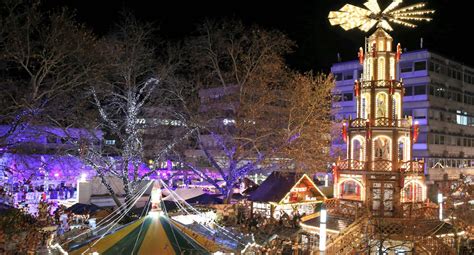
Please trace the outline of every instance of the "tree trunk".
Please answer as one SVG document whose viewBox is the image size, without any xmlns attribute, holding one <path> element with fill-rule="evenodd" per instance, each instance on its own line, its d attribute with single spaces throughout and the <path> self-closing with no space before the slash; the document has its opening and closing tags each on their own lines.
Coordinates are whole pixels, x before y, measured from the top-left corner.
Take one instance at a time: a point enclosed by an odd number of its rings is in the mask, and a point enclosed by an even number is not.
<svg viewBox="0 0 474 255">
<path fill-rule="evenodd" d="M 119 209 L 122 205 L 122 204 L 118 198 L 115 193 L 111 193 L 111 196 L 113 200 L 118 207 Z"/>
<path fill-rule="evenodd" d="M 233 188 L 229 188 L 224 195 L 224 198 L 223 203 L 226 204 L 230 204 L 233 193 Z"/>
<path fill-rule="evenodd" d="M 383 248 L 383 242 L 385 241 L 381 240 L 379 241 L 379 245 L 377 253 L 380 255 L 384 255 Z"/>
<path fill-rule="evenodd" d="M 119 209 L 122 205 L 122 204 L 116 195 L 113 189 L 107 182 L 105 178 L 106 177 L 101 174 L 99 174 L 102 183 L 106 188 L 109 192 L 110 195 L 116 204 Z"/>
</svg>

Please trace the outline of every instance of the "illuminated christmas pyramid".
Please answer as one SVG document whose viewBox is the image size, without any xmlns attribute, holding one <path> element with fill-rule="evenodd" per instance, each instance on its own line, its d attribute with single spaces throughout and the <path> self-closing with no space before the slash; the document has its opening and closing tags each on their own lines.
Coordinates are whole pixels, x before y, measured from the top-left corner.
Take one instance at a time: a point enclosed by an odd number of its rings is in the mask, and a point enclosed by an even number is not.
<svg viewBox="0 0 474 255">
<path fill-rule="evenodd" d="M 342 129 L 343 138 L 347 145 L 347 156 L 345 160 L 338 160 L 334 167 L 334 198 L 325 200 L 325 208 L 318 214 L 308 216 L 302 220 L 301 243 L 312 251 L 319 249 L 326 254 L 398 254 L 402 253 L 419 254 L 454 254 L 446 233 L 451 232 L 450 225 L 438 219 L 438 207 L 428 201 L 425 181 L 423 161 L 412 161 L 413 145 L 418 137 L 418 123 L 412 121 L 411 117 L 402 116 L 404 87 L 397 70 L 399 60 L 402 53 L 400 44 L 394 45 L 393 38 L 385 31 L 392 31 L 391 22 L 409 27 L 417 27 L 412 21 L 428 21 L 432 19 L 424 16 L 435 11 L 422 9 L 426 4 L 422 3 L 400 8 L 401 0 L 395 0 L 382 11 L 376 0 L 369 0 L 364 4 L 367 9 L 348 4 L 344 5 L 339 11 L 330 12 L 329 17 L 331 25 L 339 25 L 346 30 L 358 28 L 366 33 L 375 26 L 375 30 L 365 41 L 365 46 L 360 48 L 358 54 L 359 61 L 363 68 L 362 76 L 354 82 L 354 93 L 356 100 L 356 118 L 344 121 Z"/>
<path fill-rule="evenodd" d="M 401 1 L 395 1 L 382 11 L 376 1 L 369 1 L 364 4 L 368 9 L 361 8 L 347 4 L 339 12 L 331 12 L 329 16 L 331 24 L 340 26 L 347 30 L 357 27 L 365 32 L 376 25 L 376 30 L 366 41 L 364 49 L 360 47 L 358 55 L 360 64 L 363 65 L 363 73 L 359 80 L 355 81 L 354 90 L 357 112 L 356 119 L 345 121 L 343 125 L 343 137 L 347 144 L 347 160 L 337 161 L 334 173 L 334 196 L 339 199 L 357 201 L 361 201 L 371 214 L 379 216 L 401 216 L 402 212 L 401 203 L 408 202 L 421 202 L 426 200 L 426 191 L 422 162 L 412 161 L 412 148 L 418 134 L 418 124 L 413 122 L 411 117 L 402 117 L 404 88 L 403 83 L 398 76 L 397 67 L 402 51 L 399 43 L 395 48 L 393 38 L 384 30 L 393 30 L 388 22 L 394 22 L 411 27 L 416 26 L 405 20 L 431 20 L 421 15 L 432 13 L 432 10 L 418 10 L 426 5 L 424 3 L 399 9 L 395 9 Z"/>
</svg>

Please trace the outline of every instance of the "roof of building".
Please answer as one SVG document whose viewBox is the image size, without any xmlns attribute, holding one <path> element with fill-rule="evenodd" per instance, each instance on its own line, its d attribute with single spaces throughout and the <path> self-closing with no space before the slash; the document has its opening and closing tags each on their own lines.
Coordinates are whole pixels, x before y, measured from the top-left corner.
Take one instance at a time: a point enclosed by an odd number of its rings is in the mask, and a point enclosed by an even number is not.
<svg viewBox="0 0 474 255">
<path fill-rule="evenodd" d="M 250 194 L 250 200 L 254 202 L 273 202 L 278 203 L 284 199 L 286 195 L 290 192 L 292 188 L 298 184 L 303 178 L 307 178 L 321 196 L 324 197 L 324 195 L 311 180 L 308 175 L 302 173 L 290 172 L 281 172 L 275 171 L 263 182 L 260 185 L 257 189 Z"/>
</svg>

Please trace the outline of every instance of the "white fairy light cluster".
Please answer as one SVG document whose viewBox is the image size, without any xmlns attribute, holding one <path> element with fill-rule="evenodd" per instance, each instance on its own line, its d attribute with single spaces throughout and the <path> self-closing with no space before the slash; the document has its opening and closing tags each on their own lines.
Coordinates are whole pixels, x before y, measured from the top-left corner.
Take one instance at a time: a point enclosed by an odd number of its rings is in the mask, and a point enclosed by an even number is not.
<svg viewBox="0 0 474 255">
<path fill-rule="evenodd" d="M 364 5 L 367 9 L 348 4 L 344 5 L 339 11 L 331 11 L 328 17 L 331 25 L 340 25 L 344 30 L 348 30 L 358 28 L 363 31 L 367 32 L 376 25 L 379 26 L 388 31 L 392 31 L 393 29 L 389 23 L 390 22 L 412 28 L 418 26 L 411 21 L 430 21 L 433 19 L 426 16 L 434 13 L 436 11 L 423 9 L 426 5 L 426 3 L 420 3 L 397 9 L 403 0 L 395 0 L 387 7 L 382 11 L 377 1 L 378 0 L 368 0 Z"/>
</svg>

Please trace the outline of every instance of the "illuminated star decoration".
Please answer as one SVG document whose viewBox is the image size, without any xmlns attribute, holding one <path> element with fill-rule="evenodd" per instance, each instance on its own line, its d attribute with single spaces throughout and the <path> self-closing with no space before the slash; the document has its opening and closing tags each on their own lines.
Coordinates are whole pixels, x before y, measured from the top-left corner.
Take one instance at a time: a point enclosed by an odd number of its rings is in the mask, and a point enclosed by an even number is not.
<svg viewBox="0 0 474 255">
<path fill-rule="evenodd" d="M 382 11 L 377 1 L 378 0 L 369 0 L 364 4 L 367 9 L 348 4 L 344 5 L 339 11 L 331 11 L 328 17 L 331 25 L 340 25 L 345 30 L 349 30 L 357 27 L 361 30 L 367 32 L 376 25 L 388 31 L 392 31 L 393 30 L 389 23 L 390 22 L 412 28 L 417 26 L 411 22 L 414 21 L 430 21 L 433 19 L 425 16 L 434 13 L 434 10 L 427 10 L 422 8 L 426 6 L 426 3 L 420 3 L 396 9 L 402 2 L 404 0 L 395 0 L 386 8 Z"/>
</svg>

